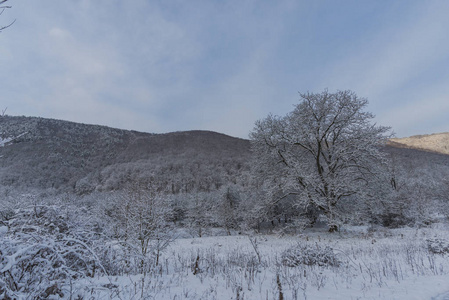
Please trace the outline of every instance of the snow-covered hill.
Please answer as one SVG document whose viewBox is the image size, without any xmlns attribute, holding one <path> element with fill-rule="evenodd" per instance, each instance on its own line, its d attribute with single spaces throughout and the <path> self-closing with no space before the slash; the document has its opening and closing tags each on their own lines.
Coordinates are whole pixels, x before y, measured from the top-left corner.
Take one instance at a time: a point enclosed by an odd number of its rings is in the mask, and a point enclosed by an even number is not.
<svg viewBox="0 0 449 300">
<path fill-rule="evenodd" d="M 96 191 L 120 190 L 131 181 L 150 181 L 173 193 L 215 190 L 227 183 L 240 181 L 248 170 L 250 151 L 249 141 L 209 131 L 191 131 L 162 134 L 154 134 L 116 129 L 103 126 L 89 125 L 57 120 L 29 117 L 15 117 L 5 116 L 0 118 L 0 131 L 4 138 L 20 136 L 11 142 L 9 147 L 0 148 L 0 184 L 2 188 L 23 192 L 30 190 L 56 194 L 65 193 L 87 194 Z"/>
</svg>

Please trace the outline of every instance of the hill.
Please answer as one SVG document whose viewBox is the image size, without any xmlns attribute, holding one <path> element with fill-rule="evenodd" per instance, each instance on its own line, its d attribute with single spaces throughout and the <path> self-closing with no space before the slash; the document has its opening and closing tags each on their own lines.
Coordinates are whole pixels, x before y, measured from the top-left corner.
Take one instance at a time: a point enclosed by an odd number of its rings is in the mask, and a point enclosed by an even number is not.
<svg viewBox="0 0 449 300">
<path fill-rule="evenodd" d="M 390 140 L 390 145 L 397 147 L 417 149 L 426 151 L 430 151 L 445 154 L 449 154 L 449 133 L 439 133 L 435 134 L 423 135 L 419 135 L 403 138 L 394 138 Z"/>
<path fill-rule="evenodd" d="M 45 191 L 52 194 L 67 193 L 83 194 L 98 191 L 118 190 L 133 181 L 156 184 L 158 188 L 174 193 L 196 191 L 212 191 L 229 182 L 243 184 L 249 168 L 250 149 L 248 141 L 209 131 L 191 131 L 162 134 L 153 134 L 109 128 L 104 126 L 89 125 L 57 120 L 32 117 L 19 117 L 5 116 L 0 118 L 0 127 L 4 137 L 23 135 L 16 139 L 7 147 L 0 148 L 0 184 L 5 191 L 17 190 L 24 193 L 30 190 Z"/>
<path fill-rule="evenodd" d="M 82 195 L 94 192 L 104 192 L 120 190 L 134 182 L 155 185 L 159 190 L 173 194 L 217 191 L 223 186 L 234 184 L 243 187 L 248 186 L 250 181 L 250 166 L 251 154 L 249 141 L 210 131 L 189 131 L 155 134 L 116 129 L 103 126 L 82 124 L 65 121 L 33 117 L 24 117 L 2 116 L 0 120 L 0 126 L 3 137 L 21 136 L 11 142 L 8 147 L 0 147 L 0 191 L 5 195 L 12 193 L 48 194 L 52 195 L 65 193 Z M 410 165 L 409 169 L 417 168 L 434 169 L 440 166 L 449 167 L 449 156 L 440 153 L 449 154 L 449 133 L 445 133 L 391 140 L 385 149 L 401 166 Z"/>
</svg>

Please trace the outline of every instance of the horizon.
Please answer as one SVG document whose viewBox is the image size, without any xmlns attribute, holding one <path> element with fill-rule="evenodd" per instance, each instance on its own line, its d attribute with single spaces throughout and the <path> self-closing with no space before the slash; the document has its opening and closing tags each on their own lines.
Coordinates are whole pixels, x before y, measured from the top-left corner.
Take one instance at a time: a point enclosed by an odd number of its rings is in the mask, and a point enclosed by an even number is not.
<svg viewBox="0 0 449 300">
<path fill-rule="evenodd" d="M 133 131 L 141 133 L 152 134 L 162 134 L 160 135 L 167 134 L 185 132 L 208 132 L 225 135 L 234 138 L 246 140 L 252 140 L 248 137 L 241 137 L 228 134 L 223 132 L 211 130 L 206 128 L 202 129 L 196 129 L 180 130 L 164 132 L 152 132 L 130 129 L 126 129 L 100 124 L 81 122 L 67 120 L 55 118 L 47 117 L 36 116 L 16 115 L 10 115 L 6 113 L 2 116 L 11 117 L 38 118 L 57 121 L 73 123 L 89 126 L 96 126 L 107 127 L 113 129 L 129 131 Z M 387 139 L 389 140 L 402 139 L 416 137 L 421 137 L 435 135 L 445 134 L 449 134 L 449 131 L 445 132 L 435 132 L 431 133 L 415 134 L 408 136 L 395 136 Z M 393 133 L 394 131 L 393 127 L 392 129 Z"/>
</svg>

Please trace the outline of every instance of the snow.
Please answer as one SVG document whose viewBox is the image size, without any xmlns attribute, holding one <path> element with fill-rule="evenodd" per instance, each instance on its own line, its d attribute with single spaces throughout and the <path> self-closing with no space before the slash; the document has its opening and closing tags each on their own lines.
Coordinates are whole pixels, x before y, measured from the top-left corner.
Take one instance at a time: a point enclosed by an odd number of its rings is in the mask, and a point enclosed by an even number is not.
<svg viewBox="0 0 449 300">
<path fill-rule="evenodd" d="M 36 206 L 17 211 L 15 218 L 8 221 L 9 230 L 4 226 L 0 228 L 0 298 L 32 299 L 38 297 L 56 299 L 62 297 L 68 299 L 193 299 L 198 300 L 231 299 L 238 300 L 286 299 L 447 299 L 449 295 L 449 227 L 447 223 L 434 224 L 430 227 L 390 229 L 381 227 L 353 226 L 342 227 L 339 233 L 328 233 L 325 225 L 318 222 L 315 228 L 291 234 L 257 234 L 251 231 L 239 233 L 235 230 L 231 236 L 222 235 L 226 230 L 208 228 L 207 232 L 215 236 L 190 237 L 186 228 L 169 227 L 170 235 L 180 237 L 164 247 L 158 248 L 161 252 L 135 252 L 133 248 L 123 246 L 123 241 L 112 239 L 88 228 L 98 228 L 85 216 L 71 219 L 67 212 L 76 210 L 55 206 L 41 206 L 36 214 Z M 159 260 L 153 258 L 160 253 Z"/>
<path fill-rule="evenodd" d="M 441 294 L 431 299 L 434 300 L 449 300 L 449 292 L 447 292 L 442 294 Z"/>
<path fill-rule="evenodd" d="M 369 233 L 356 228 L 338 234 L 312 231 L 293 236 L 258 235 L 253 236 L 262 259 L 258 264 L 257 256 L 248 236 L 243 235 L 177 239 L 164 253 L 160 265 L 147 275 L 100 277 L 76 283 L 80 293 L 88 291 L 97 299 L 258 299 L 279 299 L 280 289 L 285 299 L 429 299 L 438 300 L 449 299 L 449 265 L 448 254 L 430 254 L 425 247 L 426 238 L 437 236 L 447 236 L 448 230 L 419 229 L 381 230 Z M 336 255 L 342 262 L 342 266 L 308 266 L 288 267 L 280 264 L 282 252 L 298 244 L 316 247 L 331 247 Z M 198 272 L 194 275 L 193 269 L 197 265 Z"/>
</svg>

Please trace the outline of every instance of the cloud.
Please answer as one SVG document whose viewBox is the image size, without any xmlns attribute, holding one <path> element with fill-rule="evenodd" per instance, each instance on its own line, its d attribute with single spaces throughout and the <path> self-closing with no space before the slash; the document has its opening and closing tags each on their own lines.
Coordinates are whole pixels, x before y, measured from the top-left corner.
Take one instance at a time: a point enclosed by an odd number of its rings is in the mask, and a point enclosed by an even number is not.
<svg viewBox="0 0 449 300">
<path fill-rule="evenodd" d="M 415 15 L 416 10 L 424 10 L 413 19 L 409 18 L 399 21 L 392 29 L 388 26 L 383 28 L 367 42 L 359 49 L 354 52 L 349 51 L 345 59 L 337 62 L 330 77 L 334 79 L 339 83 L 348 84 L 355 81 L 360 88 L 372 94 L 397 88 L 408 82 L 427 68 L 443 58 L 448 57 L 449 39 L 445 38 L 447 26 L 449 26 L 449 22 L 442 7 L 434 7 L 425 11 L 422 6 L 416 6 L 403 13 Z"/>
<path fill-rule="evenodd" d="M 49 34 L 51 36 L 60 39 L 66 39 L 71 35 L 68 32 L 60 28 L 55 27 L 55 28 L 50 29 Z"/>
<path fill-rule="evenodd" d="M 0 47 L 0 61 L 5 77 L 2 84 L 7 87 L 2 96 L 11 113 L 58 118 L 152 132 L 162 132 L 192 129 L 209 129 L 246 138 L 255 121 L 271 113 L 283 115 L 292 109 L 298 98 L 297 92 L 345 89 L 351 89 L 371 101 L 370 108 L 384 125 L 393 125 L 399 134 L 418 129 L 407 119 L 413 109 L 421 109 L 428 120 L 437 117 L 441 120 L 425 124 L 445 124 L 437 111 L 447 112 L 443 96 L 449 93 L 449 44 L 446 32 L 449 22 L 445 15 L 449 5 L 443 2 L 400 1 L 394 4 L 349 2 L 344 4 L 329 2 L 267 1 L 221 2 L 199 1 L 174 3 L 140 0 L 128 3 L 111 0 L 57 1 L 48 7 L 34 2 L 27 3 L 19 2 L 13 6 L 18 20 L 11 29 L 2 33 Z M 424 100 L 440 108 L 425 110 Z M 409 111 L 396 116 L 390 111 Z"/>
<path fill-rule="evenodd" d="M 179 25 L 164 18 L 158 8 L 149 4 L 145 1 L 138 1 L 120 10 L 107 1 L 83 1 L 79 7 L 72 3 L 66 7 L 53 8 L 48 12 L 37 5 L 32 8 L 45 21 L 24 17 L 24 22 L 36 22 L 39 28 L 31 32 L 23 31 L 25 35 L 16 44 L 20 50 L 14 56 L 10 65 L 25 88 L 18 93 L 13 106 L 20 106 L 19 110 L 27 114 L 66 119 L 91 123 L 97 123 L 131 129 L 154 131 L 164 130 L 164 126 L 157 123 L 161 120 L 158 114 L 174 95 L 180 95 L 187 89 L 189 72 L 185 70 L 185 62 L 196 55 L 195 45 L 186 36 L 185 29 Z M 97 12 L 104 10 L 121 18 L 115 19 Z M 59 10 L 57 17 L 53 17 L 52 10 Z M 16 85 L 18 91 L 20 83 L 11 81 L 12 86 Z M 34 44 L 32 50 L 28 44 L 31 40 Z M 72 11 L 74 15 L 68 15 L 68 11 Z"/>
<path fill-rule="evenodd" d="M 331 88 L 342 89 L 349 88 L 354 90 L 361 95 L 369 98 L 371 105 L 381 120 L 390 125 L 401 134 L 408 134 L 414 131 L 434 130 L 434 127 L 426 127 L 427 123 L 432 123 L 432 119 L 442 117 L 441 111 L 449 115 L 446 96 L 449 91 L 448 86 L 449 73 L 447 67 L 449 60 L 449 39 L 447 32 L 449 21 L 445 13 L 449 8 L 449 2 L 435 2 L 429 3 L 415 2 L 403 11 L 404 17 L 382 27 L 361 47 L 353 51 L 349 51 L 347 56 L 334 64 L 324 82 Z M 445 79 L 437 78 L 431 73 L 440 73 Z"/>
<path fill-rule="evenodd" d="M 395 131 L 401 133 L 398 137 L 404 137 L 413 135 L 434 133 L 441 132 L 448 132 L 447 118 L 449 111 L 449 96 L 439 96 L 435 98 L 430 97 L 425 100 L 427 101 L 417 101 L 406 104 L 399 109 L 385 112 L 382 117 L 381 121 L 387 122 L 388 121 Z"/>
</svg>

